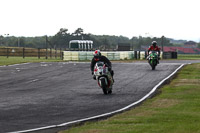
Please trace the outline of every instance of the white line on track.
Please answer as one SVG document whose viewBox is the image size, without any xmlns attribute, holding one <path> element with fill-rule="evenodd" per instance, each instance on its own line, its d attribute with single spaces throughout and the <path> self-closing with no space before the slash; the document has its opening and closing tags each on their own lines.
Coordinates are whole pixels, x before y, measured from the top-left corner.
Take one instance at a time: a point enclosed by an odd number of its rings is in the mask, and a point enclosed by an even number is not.
<svg viewBox="0 0 200 133">
<path fill-rule="evenodd" d="M 16 66 L 20 65 L 31 64 L 29 63 L 21 63 L 23 64 L 19 64 L 7 65 L 10 66 Z"/>
<path fill-rule="evenodd" d="M 78 122 L 83 122 L 96 119 L 99 118 L 108 116 L 124 111 L 131 108 L 132 107 L 142 102 L 155 92 L 159 86 L 160 86 L 167 80 L 171 77 L 179 70 L 184 66 L 184 64 L 180 64 L 182 65 L 180 66 L 172 73 L 167 77 L 164 79 L 159 83 L 147 94 L 142 98 L 139 100 L 121 109 L 111 112 L 95 116 L 82 119 L 68 122 L 56 125 L 54 125 L 43 127 L 32 129 L 20 131 L 10 132 L 11 133 L 22 133 L 36 131 L 40 130 L 53 128 L 58 127 L 66 126 L 71 124 L 80 123 Z"/>
<path fill-rule="evenodd" d="M 35 80 L 31 80 L 26 83 L 30 83 L 38 81 L 40 79 L 33 79 Z"/>
<path fill-rule="evenodd" d="M 1 67 L 13 66 L 17 66 L 22 65 L 29 64 L 31 63 L 23 63 L 19 64 L 7 65 L 0 66 Z"/>
</svg>

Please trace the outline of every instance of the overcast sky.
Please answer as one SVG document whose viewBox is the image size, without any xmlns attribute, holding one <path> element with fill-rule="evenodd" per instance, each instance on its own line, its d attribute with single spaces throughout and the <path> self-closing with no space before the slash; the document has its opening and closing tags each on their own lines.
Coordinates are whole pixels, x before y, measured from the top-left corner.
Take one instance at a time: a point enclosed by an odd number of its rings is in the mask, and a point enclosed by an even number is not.
<svg viewBox="0 0 200 133">
<path fill-rule="evenodd" d="M 170 38 L 192 40 L 199 42 L 200 40 L 200 0 L 0 0 L 0 35 L 8 34 L 11 36 L 33 36 L 54 35 L 58 32 L 60 28 L 67 28 L 71 34 L 73 32 L 78 28 L 82 28 L 85 33 L 91 33 L 97 35 L 115 35 L 117 36 L 122 35 L 130 38 L 134 36 L 140 36 L 160 37 L 163 35 Z"/>
</svg>

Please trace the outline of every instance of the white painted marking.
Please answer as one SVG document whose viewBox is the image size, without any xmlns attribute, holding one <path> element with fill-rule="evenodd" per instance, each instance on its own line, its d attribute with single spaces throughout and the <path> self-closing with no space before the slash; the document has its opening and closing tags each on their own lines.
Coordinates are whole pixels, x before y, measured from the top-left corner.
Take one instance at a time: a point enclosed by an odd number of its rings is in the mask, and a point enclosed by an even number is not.
<svg viewBox="0 0 200 133">
<path fill-rule="evenodd" d="M 41 66 L 45 66 L 44 67 L 48 66 L 48 64 L 41 64 Z"/>
<path fill-rule="evenodd" d="M 32 80 L 27 82 L 28 83 L 30 83 L 38 81 L 40 79 L 36 79 Z"/>
<path fill-rule="evenodd" d="M 111 112 L 95 116 L 82 119 L 77 120 L 64 123 L 56 125 L 54 125 L 43 127 L 32 129 L 20 131 L 10 132 L 11 133 L 22 133 L 36 131 L 46 129 L 58 127 L 66 126 L 68 125 L 77 123 L 86 121 L 95 119 L 107 116 L 111 116 L 110 115 L 124 111 L 142 102 L 155 92 L 158 87 L 168 79 L 171 77 L 179 70 L 185 65 L 183 64 L 180 66 L 172 73 L 170 75 L 164 79 L 153 88 L 149 93 L 139 100 L 121 109 Z"/>
<path fill-rule="evenodd" d="M 29 63 L 20 63 L 22 64 L 18 64 L 8 65 L 9 66 L 16 66 L 20 65 L 31 64 Z"/>
</svg>

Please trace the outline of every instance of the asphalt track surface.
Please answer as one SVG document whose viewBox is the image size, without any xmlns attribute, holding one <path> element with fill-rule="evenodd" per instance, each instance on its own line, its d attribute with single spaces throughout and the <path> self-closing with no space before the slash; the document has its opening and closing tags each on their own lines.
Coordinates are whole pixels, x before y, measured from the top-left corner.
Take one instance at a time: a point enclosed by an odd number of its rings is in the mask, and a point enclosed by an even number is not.
<svg viewBox="0 0 200 133">
<path fill-rule="evenodd" d="M 17 65 L 5 66 L 0 66 L 0 133 L 20 131 L 64 123 L 110 112 L 120 109 L 144 97 L 147 93 L 151 91 L 153 87 L 179 67 L 181 64 L 186 63 L 200 62 L 200 61 L 176 61 L 171 61 L 169 62 L 162 62 L 157 66 L 155 71 L 152 71 L 150 67 L 146 62 L 126 63 L 113 63 L 114 76 L 115 82 L 113 86 L 113 94 L 109 95 L 104 95 L 102 91 L 98 86 L 96 81 L 92 79 L 91 73 L 89 68 L 90 64 L 88 63 L 71 63 L 65 62 L 55 63 L 30 63 Z"/>
</svg>

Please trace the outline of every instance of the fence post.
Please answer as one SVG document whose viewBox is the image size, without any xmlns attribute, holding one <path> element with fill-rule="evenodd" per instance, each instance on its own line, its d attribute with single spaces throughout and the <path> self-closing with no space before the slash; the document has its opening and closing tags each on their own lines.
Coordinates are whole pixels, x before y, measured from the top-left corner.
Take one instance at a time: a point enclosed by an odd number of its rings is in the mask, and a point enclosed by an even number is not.
<svg viewBox="0 0 200 133">
<path fill-rule="evenodd" d="M 25 48 L 23 48 L 23 58 L 25 58 Z"/>
<path fill-rule="evenodd" d="M 134 56 L 137 61 L 137 51 L 134 51 Z"/>
<path fill-rule="evenodd" d="M 38 48 L 38 59 L 40 59 L 40 48 Z"/>
<path fill-rule="evenodd" d="M 46 48 L 46 59 L 48 59 L 48 48 Z"/>
<path fill-rule="evenodd" d="M 7 59 L 9 56 L 9 48 L 7 48 Z"/>
<path fill-rule="evenodd" d="M 138 59 L 140 59 L 140 51 L 138 51 Z"/>
<path fill-rule="evenodd" d="M 60 48 L 60 58 L 62 61 L 62 48 Z"/>
<path fill-rule="evenodd" d="M 55 57 L 57 60 L 57 48 L 55 48 Z"/>
<path fill-rule="evenodd" d="M 55 48 L 55 57 L 57 60 L 57 48 Z"/>
<path fill-rule="evenodd" d="M 50 58 L 52 58 L 52 48 L 50 48 Z"/>
<path fill-rule="evenodd" d="M 64 52 L 61 52 L 61 59 L 62 61 L 64 57 L 62 56 L 64 56 Z"/>
</svg>

